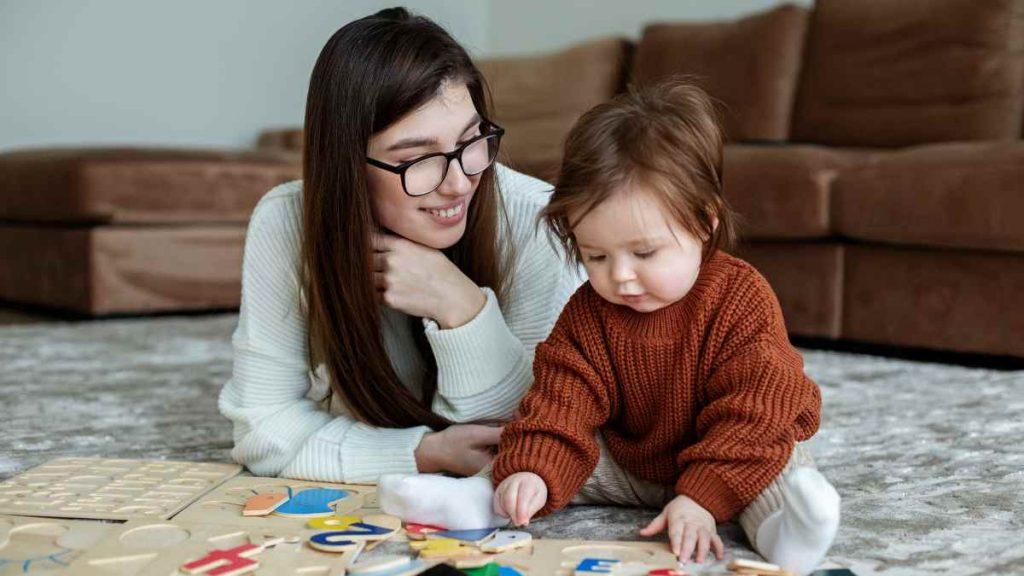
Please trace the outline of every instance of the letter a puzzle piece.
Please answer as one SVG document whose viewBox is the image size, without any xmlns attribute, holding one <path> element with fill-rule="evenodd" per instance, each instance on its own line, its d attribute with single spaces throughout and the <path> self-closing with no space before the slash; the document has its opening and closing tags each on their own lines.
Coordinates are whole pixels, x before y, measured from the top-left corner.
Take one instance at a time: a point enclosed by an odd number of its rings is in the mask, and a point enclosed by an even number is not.
<svg viewBox="0 0 1024 576">
<path fill-rule="evenodd" d="M 260 546 L 248 544 L 225 550 L 216 549 L 209 552 L 206 556 L 183 565 L 180 570 L 188 574 L 204 574 L 208 576 L 235 576 L 254 571 L 259 567 L 259 563 L 249 557 L 263 551 Z"/>
<path fill-rule="evenodd" d="M 265 516 L 269 514 L 289 500 L 288 494 L 282 493 L 269 492 L 257 494 L 249 498 L 246 502 L 243 509 L 243 516 Z"/>
</svg>

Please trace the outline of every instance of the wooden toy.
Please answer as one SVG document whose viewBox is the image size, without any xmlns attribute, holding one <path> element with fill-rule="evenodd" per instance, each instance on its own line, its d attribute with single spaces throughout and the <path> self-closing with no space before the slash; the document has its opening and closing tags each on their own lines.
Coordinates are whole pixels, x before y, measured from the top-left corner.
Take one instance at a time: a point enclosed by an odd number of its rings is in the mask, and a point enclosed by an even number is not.
<svg viewBox="0 0 1024 576">
<path fill-rule="evenodd" d="M 474 556 L 478 555 L 478 550 L 464 542 L 459 540 L 448 538 L 434 538 L 421 541 L 410 541 L 410 547 L 420 552 L 420 558 L 424 559 L 447 560 L 461 557 Z"/>
<path fill-rule="evenodd" d="M 404 567 L 408 569 L 410 564 L 415 560 L 407 556 L 387 555 L 371 559 L 361 560 L 355 563 L 349 567 L 347 573 L 353 575 L 358 575 L 377 574 L 381 572 L 393 571 L 395 568 Z"/>
<path fill-rule="evenodd" d="M 690 574 L 684 571 L 673 568 L 663 568 L 659 569 L 650 570 L 647 574 L 649 576 L 690 576 Z"/>
<path fill-rule="evenodd" d="M 676 557 L 670 552 L 667 542 L 609 542 L 593 541 L 532 539 L 530 546 L 487 556 L 490 560 L 500 566 L 500 575 L 517 576 L 573 576 L 579 567 L 588 576 L 595 574 L 626 575 L 646 575 L 649 571 L 659 569 L 673 569 L 677 567 Z"/>
<path fill-rule="evenodd" d="M 307 522 L 306 526 L 311 529 L 332 531 L 346 528 L 355 523 L 362 521 L 362 516 L 354 515 L 348 515 L 344 516 L 330 516 L 313 518 Z"/>
<path fill-rule="evenodd" d="M 787 571 L 779 566 L 765 562 L 742 559 L 737 559 L 730 562 L 727 566 L 729 570 L 740 574 L 772 576 L 797 576 L 793 573 Z"/>
<path fill-rule="evenodd" d="M 179 462 L 174 461 L 91 458 L 60 458 L 34 468 L 0 483 L 0 513 L 16 515 L 104 520 L 168 519 L 203 495 L 239 473 L 242 467 L 232 464 Z"/>
<path fill-rule="evenodd" d="M 325 553 L 307 546 L 304 541 L 315 532 L 307 529 L 252 527 L 247 524 L 250 519 L 239 516 L 235 525 L 205 524 L 175 520 L 165 521 L 147 521 L 133 520 L 121 525 L 111 525 L 105 537 L 74 560 L 68 568 L 68 573 L 77 576 L 96 576 L 116 574 L 120 576 L 169 575 L 180 573 L 182 568 L 207 571 L 198 573 L 207 576 L 220 576 L 216 570 L 232 566 L 238 569 L 250 569 L 254 575 L 342 574 L 347 566 L 356 559 L 360 551 L 358 547 L 338 553 Z M 258 562 L 255 567 L 234 564 L 231 554 Z M 218 566 L 211 562 L 219 557 L 228 561 Z M 210 564 L 192 564 L 206 559 Z M 217 549 L 223 553 L 209 557 Z"/>
<path fill-rule="evenodd" d="M 352 550 L 357 556 L 365 545 L 365 541 L 352 539 L 343 536 L 338 532 L 320 532 L 313 535 L 309 538 L 309 546 L 320 551 L 332 553 L 344 553 Z"/>
<path fill-rule="evenodd" d="M 175 516 L 174 520 L 219 524 L 236 524 L 240 522 L 251 528 L 264 527 L 291 528 L 300 531 L 312 517 L 279 515 L 277 511 L 267 516 L 244 517 L 242 511 L 249 498 L 262 493 L 275 493 L 296 494 L 311 488 L 321 488 L 344 491 L 348 494 L 339 501 L 335 500 L 333 512 L 322 516 L 327 518 L 380 513 L 379 507 L 369 506 L 368 502 L 376 500 L 368 498 L 377 490 L 374 486 L 309 482 L 282 478 L 270 478 L 239 476 L 225 482 L 200 498 Z"/>
<path fill-rule="evenodd" d="M 488 528 L 490 529 L 458 530 L 444 531 L 427 534 L 427 538 L 449 538 L 473 544 L 478 544 L 490 538 L 497 532 L 497 528 Z"/>
<path fill-rule="evenodd" d="M 210 576 L 235 576 L 254 571 L 259 567 L 259 563 L 251 557 L 263 551 L 263 547 L 250 544 L 245 544 L 226 550 L 217 549 L 210 551 L 203 557 L 186 563 L 179 569 L 187 574 L 206 574 Z"/>
<path fill-rule="evenodd" d="M 266 516 L 290 499 L 287 493 L 269 492 L 255 495 L 247 500 L 242 511 L 243 516 Z"/>
<path fill-rule="evenodd" d="M 73 520 L 4 516 L 0 516 L 0 575 L 64 573 L 64 568 L 86 550 L 102 539 L 115 524 Z"/>
<path fill-rule="evenodd" d="M 594 574 L 611 574 L 614 566 L 620 563 L 621 560 L 604 558 L 585 558 L 576 565 L 574 572 L 574 576 L 586 576 Z"/>
<path fill-rule="evenodd" d="M 407 523 L 405 526 L 405 530 L 407 537 L 411 540 L 424 540 L 428 534 L 445 531 L 448 529 L 442 527 L 436 526 L 412 523 Z"/>
<path fill-rule="evenodd" d="M 480 545 L 480 549 L 484 552 L 492 554 L 507 552 L 519 548 L 525 547 L 530 545 L 532 541 L 532 537 L 529 533 L 520 531 L 497 531 L 493 537 L 485 541 Z"/>
<path fill-rule="evenodd" d="M 303 489 L 298 491 L 290 491 L 290 499 L 275 509 L 273 513 L 280 516 L 305 517 L 330 516 L 335 514 L 335 503 L 343 501 L 349 496 L 349 492 L 340 489 L 316 487 Z"/>
</svg>

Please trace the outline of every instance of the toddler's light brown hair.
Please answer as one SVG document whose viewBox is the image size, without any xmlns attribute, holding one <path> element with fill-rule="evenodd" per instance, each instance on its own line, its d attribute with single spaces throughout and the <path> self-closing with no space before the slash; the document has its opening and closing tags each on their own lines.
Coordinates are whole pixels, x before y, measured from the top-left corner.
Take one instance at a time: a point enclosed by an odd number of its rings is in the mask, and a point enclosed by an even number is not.
<svg viewBox="0 0 1024 576">
<path fill-rule="evenodd" d="M 562 166 L 550 202 L 540 215 L 564 247 L 568 257 L 578 263 L 583 261 L 571 230 L 583 217 L 612 194 L 627 188 L 639 187 L 657 196 L 670 216 L 696 238 L 703 242 L 705 259 L 719 249 L 728 250 L 735 241 L 735 217 L 722 196 L 723 135 L 714 105 L 703 90 L 684 80 L 675 79 L 648 88 L 638 89 L 631 87 L 627 92 L 589 110 L 573 126 L 565 142 Z"/>
</svg>

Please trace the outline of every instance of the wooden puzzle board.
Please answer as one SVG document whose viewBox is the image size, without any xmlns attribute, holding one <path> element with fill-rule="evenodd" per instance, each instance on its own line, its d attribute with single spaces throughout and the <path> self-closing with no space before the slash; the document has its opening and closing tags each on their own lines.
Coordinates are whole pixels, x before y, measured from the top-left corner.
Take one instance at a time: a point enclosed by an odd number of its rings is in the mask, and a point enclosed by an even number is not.
<svg viewBox="0 0 1024 576">
<path fill-rule="evenodd" d="M 65 574 L 67 566 L 86 550 L 95 545 L 112 529 L 119 525 L 111 523 L 0 516 L 0 576 L 19 574 Z"/>
<path fill-rule="evenodd" d="M 240 466 L 231 464 L 97 458 L 60 458 L 31 469 L 0 484 L 0 513 L 18 515 L 105 520 L 127 520 L 139 518 L 170 518 L 200 496 L 242 471 Z"/>
<path fill-rule="evenodd" d="M 593 558 L 619 560 L 619 564 L 611 572 L 612 576 L 645 575 L 652 569 L 665 568 L 674 568 L 676 564 L 675 556 L 670 552 L 667 542 L 637 542 L 533 539 L 531 547 L 494 555 L 494 561 L 500 565 L 513 568 L 525 576 L 572 576 L 577 565 L 586 558 Z"/>
<path fill-rule="evenodd" d="M 178 521 L 149 521 L 135 520 L 114 527 L 98 544 L 76 558 L 67 572 L 79 576 L 164 576 L 184 574 L 178 570 L 183 564 L 201 558 L 214 549 L 224 550 L 247 544 L 260 545 L 278 537 L 287 539 L 250 557 L 259 562 L 259 568 L 250 574 L 265 575 L 340 576 L 357 555 L 353 551 L 342 554 L 320 552 L 309 547 L 305 540 L 316 531 L 276 527 L 255 529 L 245 525 L 220 525 Z"/>
<path fill-rule="evenodd" d="M 249 527 L 273 527 L 299 529 L 304 528 L 309 518 L 280 516 L 276 515 L 244 517 L 242 510 L 247 499 L 258 493 L 273 492 L 285 492 L 290 488 L 294 494 L 309 488 L 330 488 L 344 490 L 350 495 L 338 503 L 336 515 L 381 514 L 375 485 L 340 484 L 304 481 L 280 478 L 240 476 L 228 480 L 200 498 L 174 517 L 175 520 L 205 523 L 242 525 Z M 400 533 L 391 539 L 404 539 L 404 534 Z"/>
</svg>

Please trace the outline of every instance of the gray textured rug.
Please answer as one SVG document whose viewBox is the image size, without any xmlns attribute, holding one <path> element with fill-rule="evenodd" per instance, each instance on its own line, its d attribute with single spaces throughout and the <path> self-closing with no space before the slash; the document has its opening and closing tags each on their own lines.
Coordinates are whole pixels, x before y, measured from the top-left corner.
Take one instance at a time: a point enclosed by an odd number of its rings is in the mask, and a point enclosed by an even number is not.
<svg viewBox="0 0 1024 576">
<path fill-rule="evenodd" d="M 825 402 L 822 429 L 810 444 L 821 469 L 843 496 L 843 523 L 829 559 L 863 574 L 1024 574 L 1024 372 L 1000 372 L 808 350 L 805 354 L 808 373 L 821 385 Z M 230 338 L 236 319 L 234 315 L 187 318 L 164 318 L 0 327 L 0 479 L 60 455 L 82 455 L 227 461 L 231 444 L 231 427 L 215 410 L 218 390 L 231 373 Z M 620 508 L 578 507 L 531 524 L 534 535 L 560 538 L 635 539 L 635 529 L 655 512 Z M 720 528 L 732 555 L 750 557 L 743 537 L 734 524 Z"/>
</svg>

